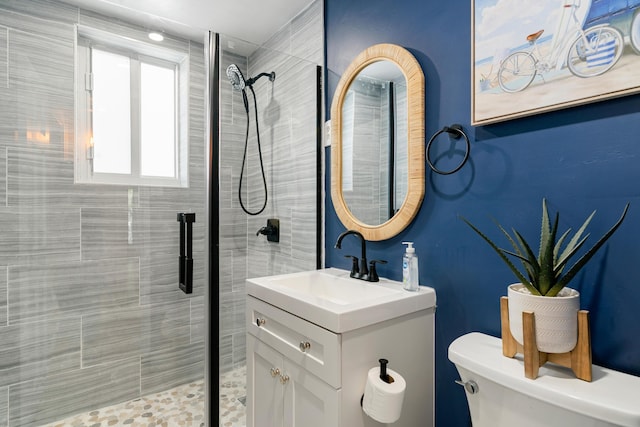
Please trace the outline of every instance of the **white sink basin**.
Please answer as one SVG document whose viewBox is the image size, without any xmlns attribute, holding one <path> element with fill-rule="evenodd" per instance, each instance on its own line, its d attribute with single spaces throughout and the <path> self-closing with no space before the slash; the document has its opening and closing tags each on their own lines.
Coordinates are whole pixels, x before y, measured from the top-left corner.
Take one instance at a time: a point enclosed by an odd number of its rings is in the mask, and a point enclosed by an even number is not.
<svg viewBox="0 0 640 427">
<path fill-rule="evenodd" d="M 320 270 L 257 278 L 247 280 L 247 293 L 268 303 L 337 333 L 349 331 L 418 311 L 435 307 L 435 291 L 431 288 L 421 286 L 419 292 L 408 292 L 403 289 L 401 283 L 381 278 L 379 282 L 371 282 L 350 278 L 348 271 L 332 268 Z"/>
</svg>

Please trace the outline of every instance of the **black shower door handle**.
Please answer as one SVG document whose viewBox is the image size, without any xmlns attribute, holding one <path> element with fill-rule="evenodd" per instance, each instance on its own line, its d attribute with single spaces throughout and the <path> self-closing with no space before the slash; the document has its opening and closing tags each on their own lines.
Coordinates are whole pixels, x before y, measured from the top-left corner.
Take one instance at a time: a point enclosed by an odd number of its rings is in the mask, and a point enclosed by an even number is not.
<svg viewBox="0 0 640 427">
<path fill-rule="evenodd" d="M 193 269 L 192 246 L 192 223 L 195 222 L 195 213 L 177 213 L 177 220 L 180 224 L 180 239 L 179 272 L 179 288 L 185 293 L 190 295 L 193 291 Z"/>
</svg>

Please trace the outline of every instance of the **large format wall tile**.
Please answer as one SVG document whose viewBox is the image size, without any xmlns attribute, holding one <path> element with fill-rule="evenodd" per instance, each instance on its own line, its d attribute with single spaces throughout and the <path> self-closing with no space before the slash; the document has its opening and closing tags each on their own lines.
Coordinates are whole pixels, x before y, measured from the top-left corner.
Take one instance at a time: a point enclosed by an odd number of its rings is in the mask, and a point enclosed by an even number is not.
<svg viewBox="0 0 640 427">
<path fill-rule="evenodd" d="M 8 326 L 0 328 L 0 341 L 2 345 L 0 349 L 0 387 L 12 385 L 25 381 L 39 379 L 49 376 L 80 368 L 80 318 L 73 318 L 68 320 L 39 322 Z"/>
<path fill-rule="evenodd" d="M 73 154 L 74 102 L 73 27 L 67 26 L 68 37 L 65 41 L 15 30 L 10 30 L 8 47 L 9 51 L 9 91 L 6 101 L 10 108 L 2 119 L 5 123 L 3 127 L 14 130 L 14 143 L 22 147 L 29 146 L 34 148 L 67 150 L 67 154 L 72 165 Z"/>
<path fill-rule="evenodd" d="M 9 148 L 7 161 L 8 167 L 8 193 L 7 197 L 9 206 L 42 206 L 43 208 L 81 206 L 89 207 L 93 206 L 128 207 L 131 202 L 135 206 L 138 200 L 136 189 L 130 189 L 126 186 L 79 184 L 74 184 L 74 170 L 73 155 L 69 158 L 57 151 Z"/>
<path fill-rule="evenodd" d="M 0 90 L 6 89 L 8 86 L 8 75 L 7 73 L 8 63 L 7 40 L 8 28 L 0 26 Z M 5 92 L 0 92 L 1 93 Z"/>
<path fill-rule="evenodd" d="M 207 283 L 205 279 L 205 263 L 207 262 L 204 250 L 198 250 L 194 248 L 192 256 L 193 262 L 193 293 L 188 295 L 179 289 L 179 264 L 178 260 L 179 246 L 179 238 L 176 238 L 175 242 L 171 242 L 171 247 L 164 252 L 154 248 L 153 257 L 146 254 L 141 258 L 140 287 L 140 298 L 141 304 L 154 304 L 181 300 L 187 298 L 192 298 L 204 295 L 205 287 Z M 194 236 L 194 246 L 197 242 L 196 239 L 202 240 L 204 232 Z"/>
<path fill-rule="evenodd" d="M 62 23 L 67 23 L 72 24 L 77 22 L 78 14 L 78 8 L 74 6 L 68 5 L 55 0 L 3 0 L 0 9 L 7 8 L 0 16 L 4 14 L 3 21 L 21 30 L 34 32 L 40 31 L 50 36 L 56 36 L 55 29 Z M 13 11 L 18 13 L 12 14 L 7 11 Z"/>
<path fill-rule="evenodd" d="M 32 427 L 40 426 L 45 423 L 63 419 L 71 415 L 127 401 L 139 397 L 140 379 L 140 365 L 138 356 L 130 359 L 91 368 L 86 368 L 59 375 L 51 376 L 21 383 L 10 388 L 9 397 L 9 421 L 11 426 Z"/>
<path fill-rule="evenodd" d="M 190 337 L 190 305 L 188 300 L 174 303 L 153 305 L 127 309 L 106 311 L 100 314 L 86 316 L 83 318 L 82 337 L 83 366 L 91 366 L 137 356 L 141 354 L 165 349 L 189 343 Z"/>
<path fill-rule="evenodd" d="M 7 300 L 8 296 L 7 289 L 7 267 L 0 267 L 0 327 L 6 326 L 8 321 L 7 317 L 8 313 L 7 308 Z"/>
<path fill-rule="evenodd" d="M 0 426 L 4 427 L 8 426 L 8 387 L 0 387 Z"/>
<path fill-rule="evenodd" d="M 73 315 L 98 314 L 111 309 L 127 307 L 137 307 L 139 303 L 139 258 L 123 258 L 62 264 L 10 267 L 9 272 L 9 308 L 11 324 L 33 320 L 40 320 Z"/>
<path fill-rule="evenodd" d="M 239 332 L 232 335 L 233 343 L 233 366 L 236 367 L 240 366 L 245 363 L 246 359 L 246 333 L 242 332 Z"/>
<path fill-rule="evenodd" d="M 140 257 L 140 304 L 145 304 L 166 302 L 180 300 L 187 297 L 178 287 L 178 259 L 180 247 L 179 224 L 177 220 L 177 211 L 144 209 L 106 208 L 82 208 L 82 259 L 104 259 L 121 256 Z M 200 212 L 193 226 L 193 236 L 192 240 L 194 265 L 194 292 L 191 296 L 203 295 L 205 282 L 204 271 L 206 257 L 204 244 L 206 221 Z"/>
<path fill-rule="evenodd" d="M 35 0 L 11 0 L 0 3 L 0 25 L 14 29 L 26 34 L 30 34 L 37 35 L 52 40 L 73 43 L 73 39 L 74 29 L 72 24 L 76 21 L 78 9 L 69 6 L 65 7 L 60 3 L 51 1 Z"/>
<path fill-rule="evenodd" d="M 324 44 L 323 37 L 319 36 L 323 33 L 323 2 L 319 0 L 313 2 L 306 10 L 292 20 L 291 25 L 291 54 L 295 57 L 301 58 L 315 63 L 319 65 L 323 64 Z"/>
<path fill-rule="evenodd" d="M 82 247 L 82 260 L 93 260 L 109 258 L 130 257 L 139 257 L 143 254 L 145 246 L 149 243 L 151 228 L 147 223 L 148 216 L 146 212 L 141 212 L 135 209 L 123 208 L 83 208 L 81 212 Z M 165 227 L 159 234 L 160 239 L 169 229 Z"/>
<path fill-rule="evenodd" d="M 0 208 L 6 207 L 6 150 L 4 146 L 0 142 Z M 0 93 L 1 95 L 4 89 L 0 88 Z M 0 139 L 2 138 L 0 135 Z"/>
<path fill-rule="evenodd" d="M 49 210 L 41 213 L 38 209 L 27 210 L 18 209 L 14 211 L 0 211 L 0 229 L 2 233 L 2 239 L 0 239 L 0 265 L 27 265 L 42 264 L 79 260 L 80 254 L 80 241 L 79 210 L 73 209 Z"/>
<path fill-rule="evenodd" d="M 205 338 L 205 320 L 206 322 L 205 313 L 205 300 L 203 296 L 190 299 L 191 305 L 191 312 L 190 321 L 191 329 L 190 342 L 195 343 L 204 342 Z"/>
<path fill-rule="evenodd" d="M 233 361 L 233 342 L 231 334 L 224 335 L 221 333 L 219 337 L 218 349 L 219 351 L 219 367 L 220 373 L 225 373 L 230 371 L 234 368 Z"/>
<path fill-rule="evenodd" d="M 220 335 L 233 334 L 231 333 L 245 332 L 245 309 L 246 305 L 245 301 L 246 295 L 244 292 L 235 292 L 233 293 L 227 293 L 220 295 L 219 324 Z"/>
<path fill-rule="evenodd" d="M 204 377 L 204 342 L 194 344 L 190 344 L 145 354 L 141 358 L 141 394 L 145 395 L 158 392 L 193 381 L 202 380 Z"/>
<path fill-rule="evenodd" d="M 181 211 L 176 211 L 140 208 L 82 208 L 82 259 L 100 259 L 127 256 L 153 256 L 157 253 L 174 255 L 177 263 L 177 257 L 179 253 L 179 223 L 177 219 L 177 212 L 190 212 L 188 206 Z M 204 251 L 204 233 L 207 220 L 200 214 L 196 213 L 196 221 L 193 225 L 193 252 Z"/>
<path fill-rule="evenodd" d="M 292 209 L 291 218 L 291 242 L 293 262 L 300 271 L 311 270 L 316 269 L 317 260 L 315 251 L 309 249 L 311 242 L 315 242 L 317 237 L 316 223 L 316 219 L 319 214 L 313 206 L 304 207 L 300 206 Z M 326 237 L 333 243 L 334 235 Z"/>
</svg>

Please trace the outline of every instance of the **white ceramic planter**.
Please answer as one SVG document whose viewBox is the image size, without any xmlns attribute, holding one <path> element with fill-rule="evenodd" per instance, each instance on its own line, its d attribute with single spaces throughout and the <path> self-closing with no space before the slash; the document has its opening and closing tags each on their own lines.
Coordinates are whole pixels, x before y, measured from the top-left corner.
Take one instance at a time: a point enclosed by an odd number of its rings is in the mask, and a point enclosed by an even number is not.
<svg viewBox="0 0 640 427">
<path fill-rule="evenodd" d="M 579 292 L 570 288 L 565 288 L 555 297 L 546 297 L 533 295 L 520 283 L 508 286 L 509 310 L 509 324 L 512 335 L 518 343 L 523 344 L 522 311 L 532 311 L 535 315 L 536 338 L 538 350 L 547 353 L 565 353 L 575 348 L 577 341 L 577 313 L 580 307 L 580 299 Z"/>
</svg>

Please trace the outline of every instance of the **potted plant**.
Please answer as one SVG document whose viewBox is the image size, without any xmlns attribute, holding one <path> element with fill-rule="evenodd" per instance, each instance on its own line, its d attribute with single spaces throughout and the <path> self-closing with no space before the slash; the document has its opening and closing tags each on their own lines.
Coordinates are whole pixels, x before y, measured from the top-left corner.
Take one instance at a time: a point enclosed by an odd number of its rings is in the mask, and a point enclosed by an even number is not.
<svg viewBox="0 0 640 427">
<path fill-rule="evenodd" d="M 577 312 L 580 308 L 579 293 L 574 289 L 568 288 L 567 285 L 622 224 L 630 204 L 626 205 L 620 218 L 596 243 L 573 264 L 569 268 L 569 261 L 582 247 L 589 236 L 585 231 L 595 213 L 591 214 L 571 238 L 571 228 L 562 234 L 558 234 L 559 213 L 556 213 L 553 223 L 551 223 L 545 198 L 542 202 L 542 219 L 539 250 L 536 256 L 531 247 L 517 230 L 512 229 L 513 235 L 509 234 L 500 224 L 496 224 L 512 246 L 513 250 L 502 249 L 465 218 L 460 218 L 492 247 L 518 279 L 519 283 L 508 286 L 509 308 L 509 320 L 512 335 L 518 343 L 523 344 L 522 331 L 522 311 L 534 311 L 536 322 L 536 340 L 540 351 L 551 353 L 563 353 L 571 350 L 575 347 L 577 339 Z M 512 257 L 520 261 L 524 270 L 519 270 L 509 258 Z"/>
</svg>

